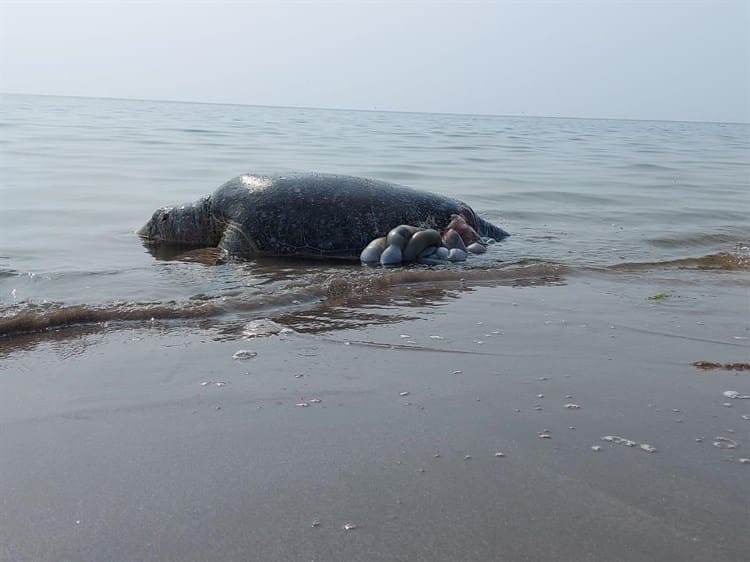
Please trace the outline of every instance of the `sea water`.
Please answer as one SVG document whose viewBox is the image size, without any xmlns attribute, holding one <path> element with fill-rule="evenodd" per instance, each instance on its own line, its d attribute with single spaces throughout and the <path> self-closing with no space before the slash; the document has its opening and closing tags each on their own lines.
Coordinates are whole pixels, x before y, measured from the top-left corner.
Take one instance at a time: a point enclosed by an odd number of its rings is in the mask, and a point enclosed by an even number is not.
<svg viewBox="0 0 750 562">
<path fill-rule="evenodd" d="M 646 278 L 667 272 L 684 283 L 750 285 L 750 124 L 600 120 L 311 109 L 42 96 L 2 95 L 0 110 L 0 315 L 2 332 L 98 321 L 142 321 L 151 317 L 220 317 L 231 313 L 260 317 L 318 306 L 333 298 L 372 296 L 368 304 L 388 304 L 390 287 L 410 283 L 426 288 L 461 279 L 489 282 L 564 281 L 565 275 L 625 275 Z M 314 171 L 366 176 L 458 198 L 513 235 L 464 263 L 438 267 L 408 266 L 396 270 L 341 263 L 270 259 L 213 263 L 199 256 L 168 260 L 154 258 L 135 233 L 158 207 L 191 202 L 242 172 Z M 60 310 L 78 311 L 60 318 Z M 416 305 L 431 306 L 429 297 Z"/>
</svg>

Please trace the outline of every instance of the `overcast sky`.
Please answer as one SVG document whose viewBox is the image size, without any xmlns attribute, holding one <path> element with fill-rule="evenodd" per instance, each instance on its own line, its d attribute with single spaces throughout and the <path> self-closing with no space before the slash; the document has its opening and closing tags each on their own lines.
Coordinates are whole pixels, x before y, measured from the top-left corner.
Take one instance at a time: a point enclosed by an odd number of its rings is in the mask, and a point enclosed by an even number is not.
<svg viewBox="0 0 750 562">
<path fill-rule="evenodd" d="M 14 3 L 0 0 L 0 91 L 8 92 L 239 103 L 248 104 L 411 111 L 710 121 L 750 121 L 750 1 L 570 1 L 420 2 L 354 1 L 194 3 L 166 2 Z"/>
</svg>

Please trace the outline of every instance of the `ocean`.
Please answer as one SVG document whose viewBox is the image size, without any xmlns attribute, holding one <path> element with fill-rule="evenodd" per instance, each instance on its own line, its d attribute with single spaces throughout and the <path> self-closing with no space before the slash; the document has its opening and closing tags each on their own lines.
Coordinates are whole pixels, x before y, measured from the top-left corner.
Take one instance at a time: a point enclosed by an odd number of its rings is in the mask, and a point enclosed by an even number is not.
<svg viewBox="0 0 750 562">
<path fill-rule="evenodd" d="M 407 284 L 428 291 L 447 280 L 466 279 L 484 283 L 563 283 L 566 276 L 669 277 L 676 284 L 724 284 L 750 288 L 750 124 L 602 120 L 360 111 L 19 95 L 2 95 L 0 119 L 0 313 L 6 333 L 92 322 L 141 321 L 156 317 L 208 317 L 220 322 L 234 314 L 275 317 L 294 311 L 318 310 L 335 296 L 353 307 L 387 306 L 414 291 L 393 289 Z M 459 198 L 512 235 L 482 255 L 449 267 L 408 266 L 394 270 L 351 264 L 268 259 L 212 265 L 184 260 L 156 260 L 134 232 L 161 206 L 191 202 L 242 172 L 313 171 L 370 177 Z M 412 305 L 429 308 L 436 302 L 420 297 Z M 321 318 L 313 313 L 310 325 L 319 326 Z"/>
</svg>

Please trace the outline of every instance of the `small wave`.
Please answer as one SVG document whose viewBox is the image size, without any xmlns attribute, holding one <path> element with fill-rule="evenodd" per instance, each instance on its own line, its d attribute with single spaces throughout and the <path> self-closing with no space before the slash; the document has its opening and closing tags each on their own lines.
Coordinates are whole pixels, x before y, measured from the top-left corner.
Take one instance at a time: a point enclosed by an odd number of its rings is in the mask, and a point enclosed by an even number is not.
<svg viewBox="0 0 750 562">
<path fill-rule="evenodd" d="M 607 196 L 589 193 L 546 190 L 537 190 L 533 191 L 519 191 L 509 192 L 505 197 L 513 197 L 516 201 L 525 203 L 527 201 L 531 202 L 538 208 L 535 202 L 542 201 L 546 203 L 552 202 L 561 203 L 567 205 L 604 205 L 612 203 L 613 199 Z M 552 210 L 548 211 L 528 211 L 528 216 L 538 216 L 546 212 L 549 216 L 553 217 L 559 214 L 559 210 Z"/>
<path fill-rule="evenodd" d="M 649 262 L 636 262 L 622 263 L 611 266 L 611 269 L 621 271 L 637 271 L 666 268 L 689 269 L 696 270 L 743 271 L 750 270 L 750 256 L 725 252 L 714 254 L 698 257 L 692 257 L 669 260 Z"/>
<path fill-rule="evenodd" d="M 482 150 L 484 147 L 477 145 L 470 145 L 468 144 L 464 145 L 460 145 L 449 145 L 438 147 L 439 149 L 444 150 L 452 150 L 467 151 L 471 151 Z"/>
<path fill-rule="evenodd" d="M 695 235 L 676 234 L 672 236 L 664 236 L 648 239 L 646 242 L 655 247 L 662 248 L 677 248 L 715 246 L 727 246 L 736 243 L 737 239 L 736 235 L 724 233 L 700 233 Z"/>
<path fill-rule="evenodd" d="M 158 319 L 198 318 L 215 315 L 218 309 L 210 304 L 183 306 L 171 306 L 159 304 L 150 306 L 127 305 L 113 305 L 96 307 L 84 305 L 52 305 L 24 310 L 10 316 L 0 317 L 0 337 L 8 337 L 27 333 L 44 331 L 88 324 L 99 324 L 111 321 L 133 321 Z"/>
<path fill-rule="evenodd" d="M 229 135 L 225 132 L 217 130 L 198 128 L 177 128 L 175 129 L 169 129 L 172 131 L 191 134 L 198 134 L 216 136 L 227 136 Z"/>
<path fill-rule="evenodd" d="M 653 171 L 676 172 L 678 169 L 671 167 L 657 164 L 647 163 L 632 163 L 634 164 L 629 164 L 619 167 L 622 169 L 634 170 L 649 171 Z"/>
<path fill-rule="evenodd" d="M 410 268 L 363 270 L 361 274 L 353 275 L 351 271 L 336 273 L 320 273 L 270 293 L 247 295 L 208 297 L 201 295 L 181 303 L 115 303 L 95 306 L 83 304 L 79 305 L 49 304 L 40 305 L 21 303 L 5 309 L 0 316 L 0 339 L 11 338 L 22 334 L 51 332 L 87 325 L 99 325 L 106 328 L 109 323 L 125 323 L 216 318 L 223 315 L 249 312 L 274 317 L 289 313 L 290 308 L 339 307 L 359 308 L 370 305 L 381 305 L 390 301 L 398 306 L 430 306 L 448 297 L 448 290 L 465 288 L 470 285 L 491 283 L 518 286 L 559 284 L 566 268 L 559 264 L 544 262 L 522 262 L 495 269 L 467 269 L 414 267 Z M 411 302 L 393 299 L 415 294 L 419 288 L 419 297 Z"/>
<path fill-rule="evenodd" d="M 137 142 L 140 144 L 153 146 L 157 146 L 170 145 L 174 143 L 166 140 L 158 139 L 142 139 Z"/>
<path fill-rule="evenodd" d="M 401 268 L 390 270 L 379 270 L 378 274 L 359 276 L 332 276 L 326 284 L 328 298 L 337 298 L 385 292 L 390 288 L 418 284 L 438 287 L 441 283 L 468 282 L 491 282 L 515 285 L 558 283 L 566 270 L 565 266 L 555 263 L 523 260 L 512 264 L 505 268 L 479 269 L 429 268 L 425 267 Z"/>
</svg>

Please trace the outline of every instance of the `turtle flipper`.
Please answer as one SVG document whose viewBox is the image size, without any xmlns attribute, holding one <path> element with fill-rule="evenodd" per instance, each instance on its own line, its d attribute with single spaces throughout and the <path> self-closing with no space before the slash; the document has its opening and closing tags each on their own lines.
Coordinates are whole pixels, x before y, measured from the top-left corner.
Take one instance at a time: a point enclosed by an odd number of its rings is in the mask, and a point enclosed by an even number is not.
<svg viewBox="0 0 750 562">
<path fill-rule="evenodd" d="M 224 233 L 219 241 L 218 248 L 224 251 L 231 256 L 238 256 L 249 257 L 258 255 L 259 251 L 257 247 L 239 224 L 233 222 L 226 224 Z"/>
</svg>

